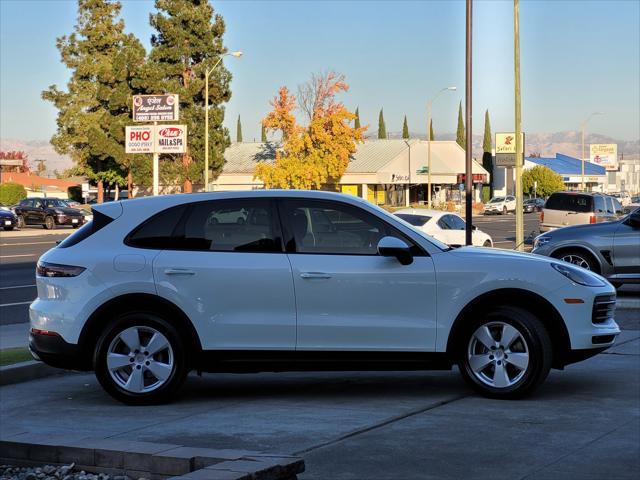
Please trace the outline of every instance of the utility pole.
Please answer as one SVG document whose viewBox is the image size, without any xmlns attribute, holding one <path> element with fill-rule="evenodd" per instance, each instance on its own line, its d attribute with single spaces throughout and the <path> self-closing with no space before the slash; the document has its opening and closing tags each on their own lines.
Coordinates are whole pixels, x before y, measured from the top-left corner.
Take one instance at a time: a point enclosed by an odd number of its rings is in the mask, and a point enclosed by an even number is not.
<svg viewBox="0 0 640 480">
<path fill-rule="evenodd" d="M 466 0 L 466 53 L 465 92 L 466 142 L 465 157 L 465 198 L 466 202 L 465 215 L 465 220 L 466 224 L 465 233 L 466 245 L 472 245 L 472 234 L 473 230 L 472 221 L 472 183 L 473 179 L 472 168 L 472 69 L 472 0 Z"/>
<path fill-rule="evenodd" d="M 523 150 L 521 128 L 521 97 L 520 74 L 520 50 L 519 27 L 519 0 L 514 0 L 514 56 L 515 90 L 515 125 L 516 147 L 515 172 L 516 220 L 516 248 L 520 251 L 524 251 L 524 223 L 523 200 L 522 170 L 523 168 Z"/>
</svg>

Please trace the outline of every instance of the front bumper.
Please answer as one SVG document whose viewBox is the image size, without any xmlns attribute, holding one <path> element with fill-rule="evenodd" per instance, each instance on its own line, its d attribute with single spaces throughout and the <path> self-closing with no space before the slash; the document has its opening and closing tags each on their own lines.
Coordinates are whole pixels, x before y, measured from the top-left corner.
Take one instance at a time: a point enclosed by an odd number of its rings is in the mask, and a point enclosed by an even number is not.
<svg viewBox="0 0 640 480">
<path fill-rule="evenodd" d="M 77 225 L 81 225 L 85 222 L 82 216 L 73 216 L 61 215 L 57 215 L 55 218 L 56 224 L 61 225 L 71 225 L 73 226 Z"/>
<path fill-rule="evenodd" d="M 4 218 L 4 217 L 0 219 L 0 228 L 12 228 L 17 226 L 17 221 L 16 219 Z"/>
</svg>

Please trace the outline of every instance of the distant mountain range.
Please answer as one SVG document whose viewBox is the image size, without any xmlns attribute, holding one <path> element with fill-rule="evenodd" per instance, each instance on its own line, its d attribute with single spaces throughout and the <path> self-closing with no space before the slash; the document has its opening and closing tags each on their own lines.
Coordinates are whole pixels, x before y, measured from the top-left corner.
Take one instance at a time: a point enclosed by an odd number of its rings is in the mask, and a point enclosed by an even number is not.
<svg viewBox="0 0 640 480">
<path fill-rule="evenodd" d="M 544 157 L 554 157 L 556 152 L 579 158 L 581 157 L 581 132 L 570 131 L 563 132 L 532 134 L 526 134 L 524 151 L 526 156 L 536 153 Z M 589 156 L 589 143 L 614 143 L 618 145 L 618 153 L 630 158 L 638 158 L 640 154 L 640 139 L 629 141 L 617 140 L 602 134 L 594 133 L 585 135 L 585 155 Z M 483 135 L 473 135 L 473 155 L 477 158 L 482 157 L 482 149 Z M 436 135 L 436 140 L 455 140 L 457 136 L 453 133 Z M 410 133 L 411 138 L 427 139 L 425 134 Z M 402 138 L 401 132 L 389 132 L 389 138 Z M 375 134 L 366 136 L 370 138 L 377 138 Z"/>
<path fill-rule="evenodd" d="M 525 154 L 539 153 L 543 157 L 554 157 L 556 153 L 561 153 L 579 158 L 581 154 L 581 133 L 574 131 L 566 131 L 553 133 L 527 134 L 525 140 Z M 55 170 L 61 173 L 74 164 L 68 155 L 59 155 L 47 140 L 39 140 L 0 139 L 0 151 L 26 151 L 31 165 L 35 170 L 36 160 L 44 159 L 47 172 L 51 174 Z M 588 144 L 593 143 L 616 143 L 618 147 L 618 153 L 627 158 L 640 158 L 640 139 L 631 141 L 617 140 L 607 136 L 595 133 L 586 135 L 585 142 L 585 151 L 588 156 Z M 482 156 L 483 135 L 473 135 L 473 154 L 477 159 Z M 436 140 L 455 140 L 455 134 L 436 134 Z M 427 139 L 424 134 L 411 133 L 411 138 Z M 401 138 L 401 132 L 393 132 L 389 134 L 389 138 Z M 375 133 L 366 138 L 376 138 Z"/>
</svg>

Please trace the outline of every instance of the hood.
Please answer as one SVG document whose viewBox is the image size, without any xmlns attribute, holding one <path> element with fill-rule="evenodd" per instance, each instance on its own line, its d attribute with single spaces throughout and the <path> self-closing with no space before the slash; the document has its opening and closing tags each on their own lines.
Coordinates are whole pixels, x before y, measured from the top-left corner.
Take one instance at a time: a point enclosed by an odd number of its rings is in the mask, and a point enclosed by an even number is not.
<svg viewBox="0 0 640 480">
<path fill-rule="evenodd" d="M 445 252 L 446 254 L 459 255 L 463 255 L 472 258 L 476 256 L 481 256 L 482 258 L 509 259 L 524 261 L 532 261 L 548 263 L 557 263 L 558 261 L 548 257 L 512 250 L 505 250 L 493 248 L 466 246 Z"/>
</svg>

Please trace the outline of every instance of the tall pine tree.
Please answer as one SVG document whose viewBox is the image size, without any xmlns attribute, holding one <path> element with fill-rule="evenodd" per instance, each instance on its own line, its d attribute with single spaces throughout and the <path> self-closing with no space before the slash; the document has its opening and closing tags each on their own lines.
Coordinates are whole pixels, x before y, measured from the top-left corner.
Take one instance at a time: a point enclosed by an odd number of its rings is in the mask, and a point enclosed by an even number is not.
<svg viewBox="0 0 640 480">
<path fill-rule="evenodd" d="M 462 148 L 466 150 L 466 143 L 465 128 L 461 104 L 461 100 L 459 106 L 458 119 L 457 130 L 456 141 Z"/>
<path fill-rule="evenodd" d="M 492 149 L 492 141 L 490 121 L 489 117 L 488 108 L 485 113 L 484 137 L 483 140 L 483 156 L 482 163 L 484 168 L 489 172 L 490 176 L 490 196 L 493 197 L 493 172 Z"/>
<path fill-rule="evenodd" d="M 238 115 L 236 131 L 236 141 L 237 143 L 241 143 L 243 142 L 242 131 L 241 120 L 240 115 Z"/>
<path fill-rule="evenodd" d="M 261 122 L 261 141 L 262 143 L 266 143 L 267 142 L 267 138 L 266 127 Z"/>
<path fill-rule="evenodd" d="M 433 141 L 435 140 L 435 137 L 433 129 L 433 119 L 430 119 L 429 132 L 430 140 Z"/>
<path fill-rule="evenodd" d="M 380 110 L 379 117 L 378 138 L 379 139 L 385 139 L 387 138 L 386 127 L 383 114 L 383 109 Z"/>
<path fill-rule="evenodd" d="M 57 151 L 62 154 L 69 154 L 76 164 L 77 170 L 97 182 L 98 202 L 103 202 L 104 186 L 121 186 L 127 183 L 123 176 L 128 176 L 129 194 L 132 188 L 131 173 L 133 156 L 124 153 L 125 127 L 131 120 L 132 94 L 139 93 L 141 73 L 145 60 L 145 50 L 135 36 L 124 34 L 124 23 L 119 17 L 121 6 L 119 2 L 111 0 L 78 0 L 78 21 L 73 34 L 59 38 L 57 42 L 63 64 L 71 70 L 66 92 L 53 85 L 41 93 L 43 99 L 52 102 L 58 111 L 57 122 L 58 128 L 51 141 Z"/>
<path fill-rule="evenodd" d="M 356 116 L 354 123 L 354 128 L 356 129 L 360 129 L 361 127 L 359 112 L 359 108 L 357 106 L 355 114 Z"/>
<path fill-rule="evenodd" d="M 406 116 L 405 114 L 404 118 L 402 134 L 402 138 L 404 139 L 408 139 L 410 138 L 408 125 Z"/>
<path fill-rule="evenodd" d="M 156 0 L 155 5 L 158 12 L 150 16 L 151 25 L 156 31 L 151 40 L 152 49 L 149 58 L 149 93 L 174 93 L 179 95 L 181 124 L 186 124 L 188 133 L 187 152 L 183 154 L 181 164 L 174 164 L 169 173 L 172 180 L 183 184 L 183 192 L 191 192 L 193 181 L 201 181 L 203 177 L 205 132 L 204 127 L 205 107 L 204 103 L 205 71 L 212 68 L 226 51 L 223 42 L 225 27 L 223 19 L 206 0 Z M 211 74 L 209 89 L 209 165 L 215 179 L 220 172 L 224 163 L 224 150 L 230 143 L 228 130 L 223 125 L 225 104 L 231 97 L 230 85 L 231 75 L 221 62 Z"/>
</svg>

